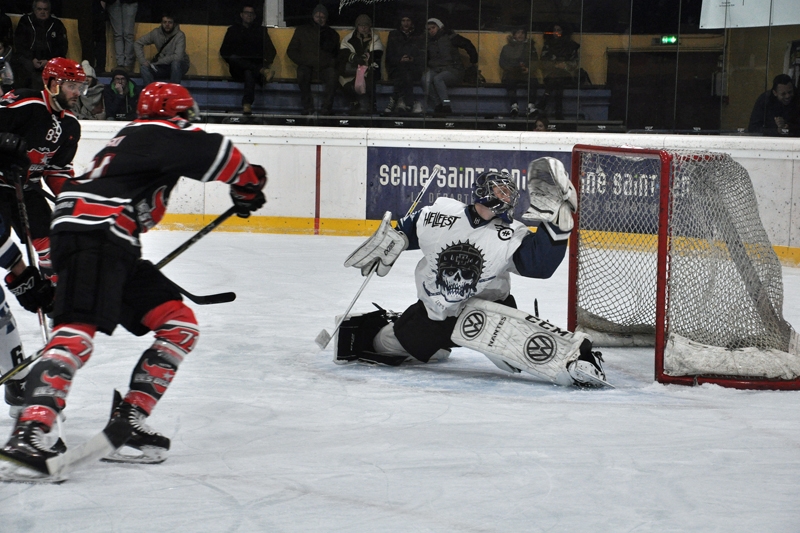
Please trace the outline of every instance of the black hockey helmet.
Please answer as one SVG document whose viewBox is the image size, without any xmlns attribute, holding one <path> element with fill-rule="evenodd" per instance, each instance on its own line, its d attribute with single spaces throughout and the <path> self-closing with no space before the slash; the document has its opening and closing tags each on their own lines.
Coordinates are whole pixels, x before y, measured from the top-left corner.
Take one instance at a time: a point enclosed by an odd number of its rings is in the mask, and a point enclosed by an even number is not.
<svg viewBox="0 0 800 533">
<path fill-rule="evenodd" d="M 519 192 L 516 184 L 508 173 L 490 170 L 482 173 L 475 179 L 473 193 L 475 203 L 483 205 L 491 209 L 493 213 L 507 223 L 511 223 L 513 219 L 513 211 L 519 199 Z"/>
</svg>

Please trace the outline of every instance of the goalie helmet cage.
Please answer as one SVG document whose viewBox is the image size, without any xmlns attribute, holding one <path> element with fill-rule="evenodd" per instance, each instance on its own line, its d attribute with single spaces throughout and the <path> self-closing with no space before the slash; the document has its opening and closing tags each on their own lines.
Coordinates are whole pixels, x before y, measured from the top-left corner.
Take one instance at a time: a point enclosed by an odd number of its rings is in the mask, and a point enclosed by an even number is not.
<svg viewBox="0 0 800 533">
<path fill-rule="evenodd" d="M 727 154 L 686 150 L 666 150 L 575 145 L 572 154 L 572 181 L 580 196 L 575 231 L 570 240 L 569 264 L 568 329 L 587 332 L 597 346 L 655 346 L 655 377 L 658 382 L 689 385 L 711 383 L 729 387 L 755 389 L 800 389 L 800 358 L 797 334 L 782 317 L 783 293 L 781 266 L 760 220 L 753 187 L 746 170 Z"/>
</svg>

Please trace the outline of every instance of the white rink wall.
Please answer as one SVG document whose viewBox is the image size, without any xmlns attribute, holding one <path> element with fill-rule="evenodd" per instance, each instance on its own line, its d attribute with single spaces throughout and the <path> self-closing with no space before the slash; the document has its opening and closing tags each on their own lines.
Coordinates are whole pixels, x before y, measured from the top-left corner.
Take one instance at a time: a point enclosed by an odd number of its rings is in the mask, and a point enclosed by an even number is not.
<svg viewBox="0 0 800 533">
<path fill-rule="evenodd" d="M 773 245 L 800 249 L 800 139 L 687 135 L 637 135 L 590 133 L 516 132 L 398 129 L 327 128 L 203 124 L 207 131 L 225 134 L 241 149 L 248 159 L 265 167 L 269 173 L 268 204 L 256 214 L 267 217 L 277 217 L 364 220 L 366 216 L 367 148 L 377 147 L 570 152 L 575 144 L 624 145 L 648 148 L 693 149 L 726 152 L 747 169 L 754 184 L 762 220 Z M 189 180 L 182 180 L 170 200 L 170 213 L 214 215 L 221 213 L 230 205 L 227 188 L 218 184 L 205 185 Z M 125 124 L 117 122 L 82 121 L 82 136 L 75 162 L 78 173 L 87 167 L 93 156 Z M 321 162 L 317 180 L 317 153 Z"/>
</svg>

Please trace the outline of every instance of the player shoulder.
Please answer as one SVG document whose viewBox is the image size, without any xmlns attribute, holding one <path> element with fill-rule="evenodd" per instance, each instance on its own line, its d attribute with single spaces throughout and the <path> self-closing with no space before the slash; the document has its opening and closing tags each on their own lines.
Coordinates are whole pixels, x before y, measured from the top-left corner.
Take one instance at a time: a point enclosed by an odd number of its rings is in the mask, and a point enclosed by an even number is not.
<svg viewBox="0 0 800 533">
<path fill-rule="evenodd" d="M 44 102 L 42 98 L 41 92 L 30 89 L 26 89 L 14 89 L 4 94 L 0 100 L 0 104 L 7 107 L 12 107 L 30 103 L 36 104 L 37 103 L 44 105 Z"/>
<path fill-rule="evenodd" d="M 454 209 L 461 210 L 465 208 L 467 205 L 453 198 L 443 196 L 438 198 L 437 198 L 433 205 L 433 207 L 440 209 Z"/>
</svg>

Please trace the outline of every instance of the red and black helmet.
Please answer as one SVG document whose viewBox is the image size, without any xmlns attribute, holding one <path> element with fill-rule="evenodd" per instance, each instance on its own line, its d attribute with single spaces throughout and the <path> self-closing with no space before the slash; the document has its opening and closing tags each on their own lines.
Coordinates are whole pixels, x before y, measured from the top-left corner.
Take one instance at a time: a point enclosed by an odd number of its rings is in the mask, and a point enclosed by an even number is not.
<svg viewBox="0 0 800 533">
<path fill-rule="evenodd" d="M 146 86 L 139 96 L 137 111 L 140 118 L 169 118 L 180 116 L 190 119 L 197 114 L 197 107 L 194 100 L 188 90 L 181 85 L 163 82 L 153 82 Z"/>
<path fill-rule="evenodd" d="M 86 83 L 87 77 L 81 65 L 77 62 L 66 58 L 58 57 L 49 60 L 44 67 L 42 73 L 43 84 L 47 88 L 51 79 L 56 79 L 60 83 L 64 81 L 72 81 L 82 83 Z"/>
</svg>

